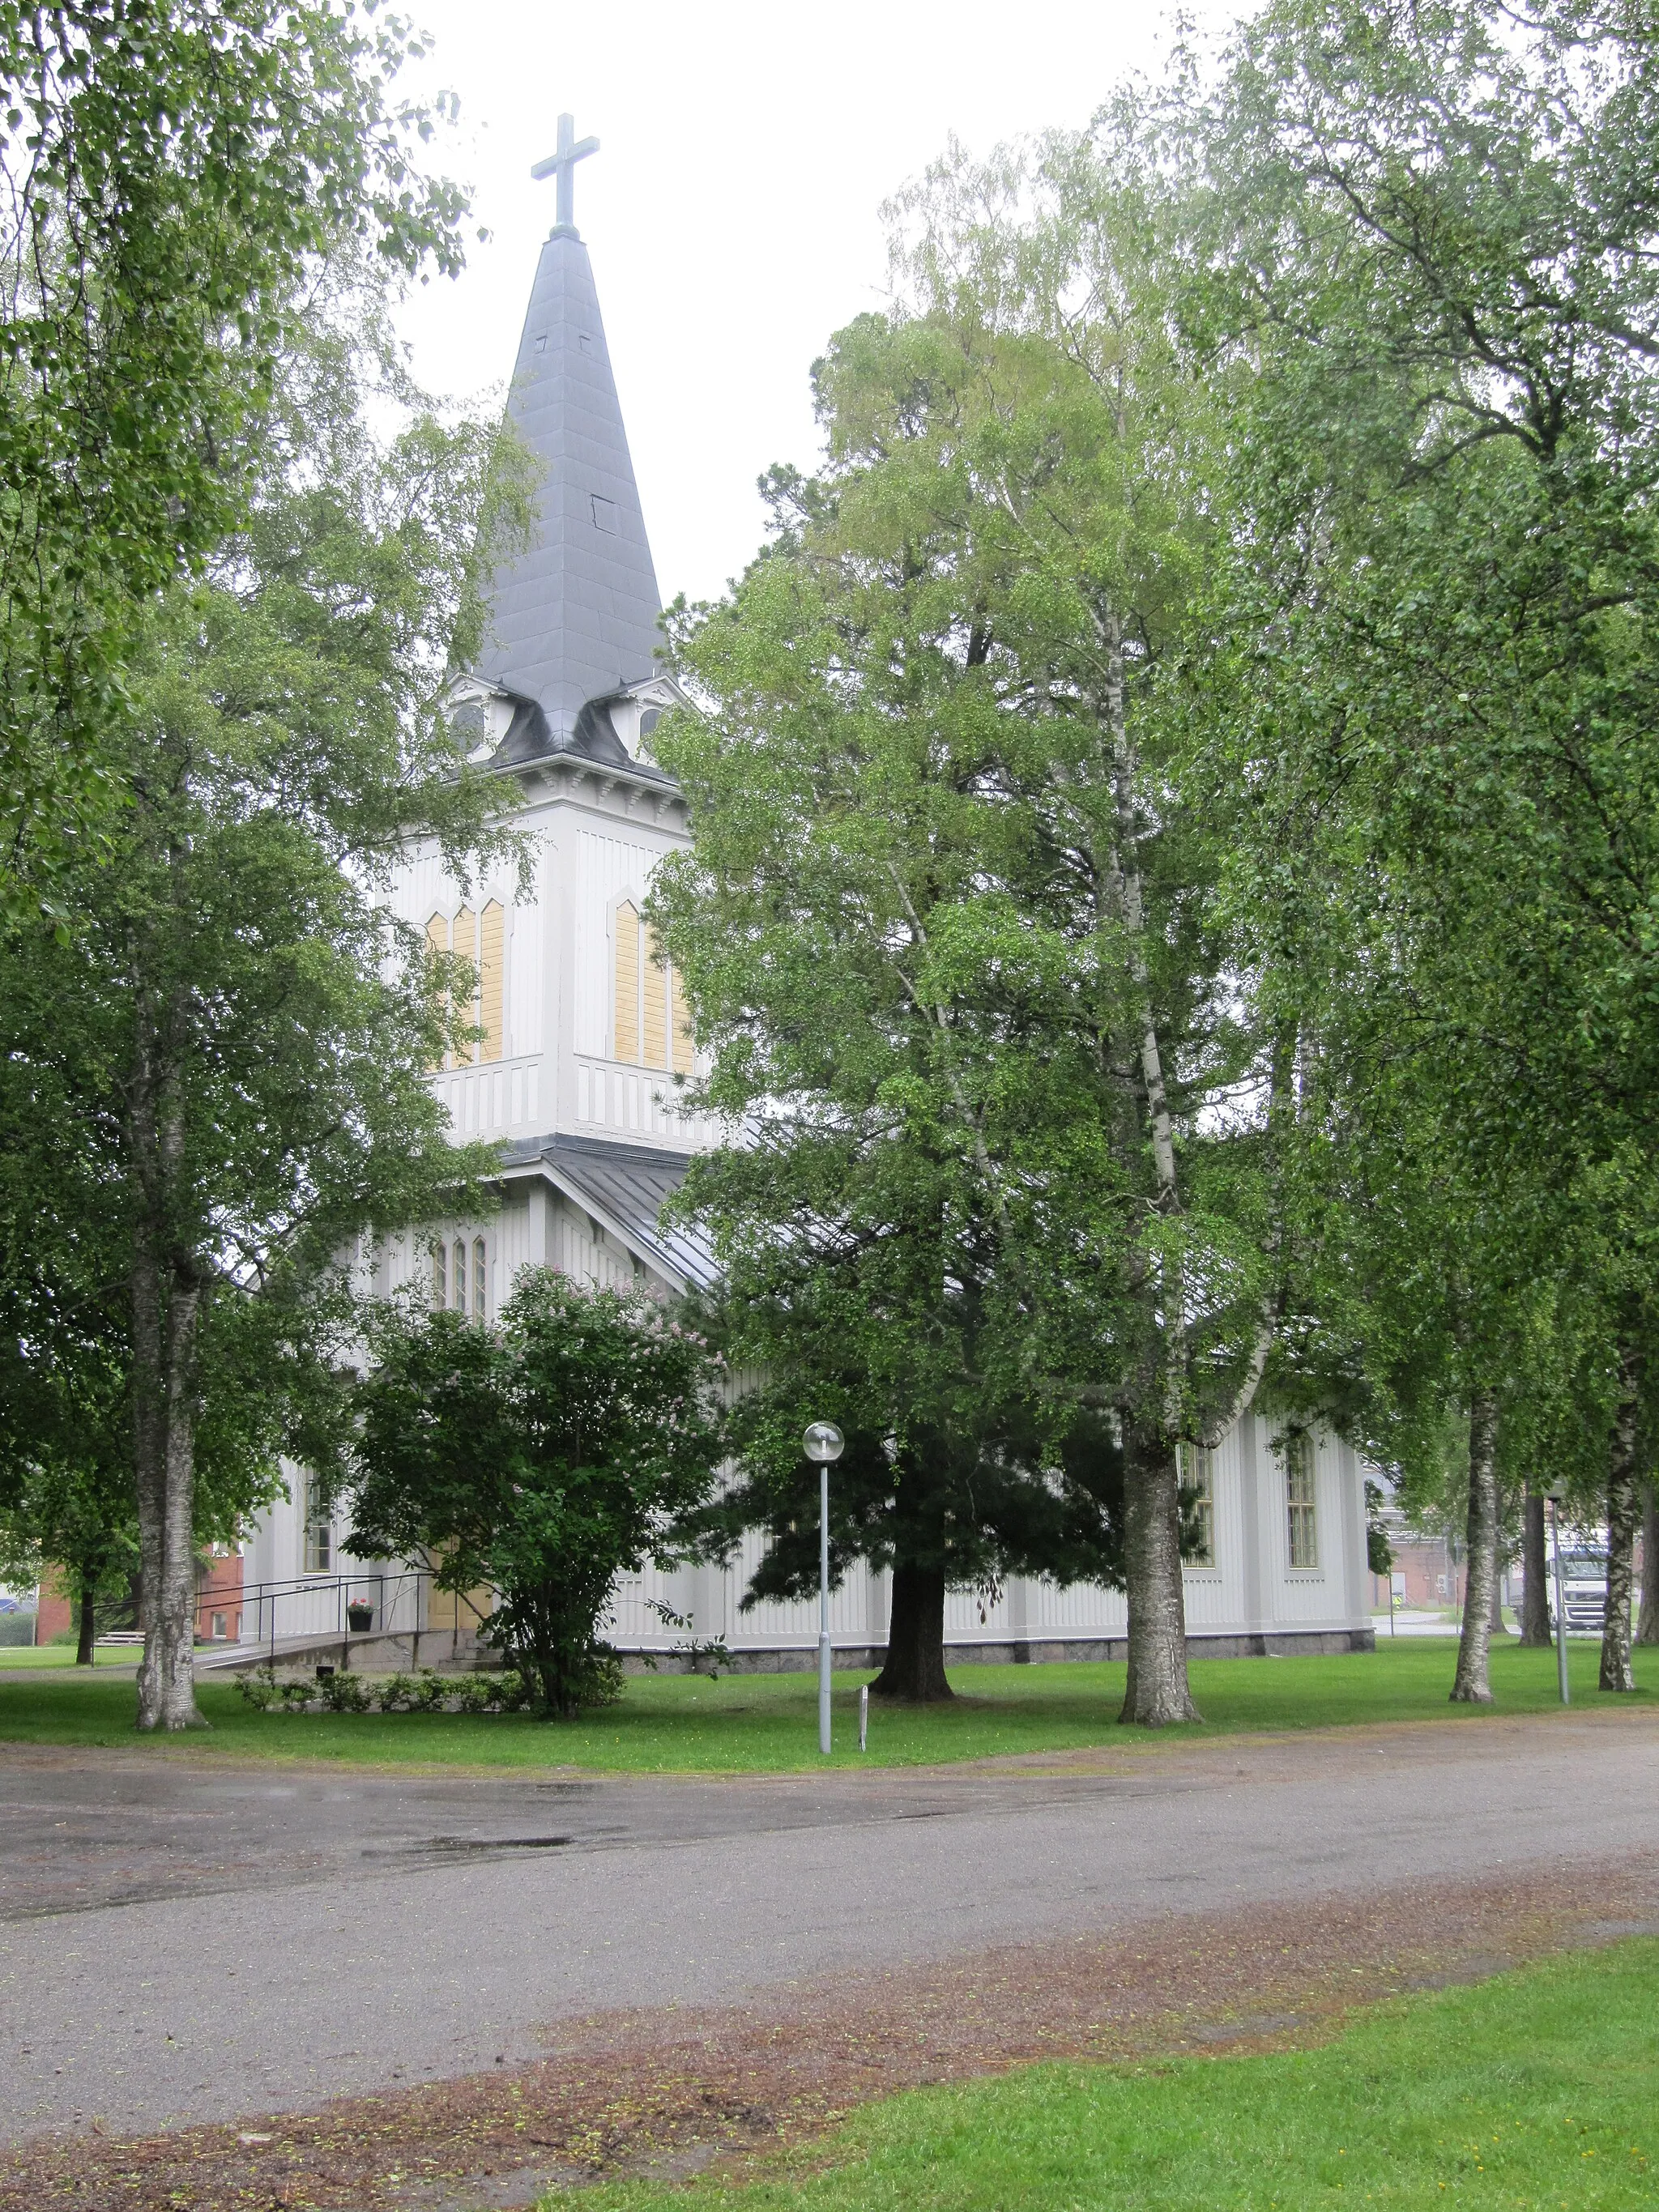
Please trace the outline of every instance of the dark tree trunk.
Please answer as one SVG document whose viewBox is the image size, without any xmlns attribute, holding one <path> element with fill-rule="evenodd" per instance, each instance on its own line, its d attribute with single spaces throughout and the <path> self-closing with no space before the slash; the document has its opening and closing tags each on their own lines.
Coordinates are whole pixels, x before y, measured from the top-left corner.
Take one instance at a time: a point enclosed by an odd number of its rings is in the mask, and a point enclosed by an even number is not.
<svg viewBox="0 0 1659 2212">
<path fill-rule="evenodd" d="M 1163 1434 L 1138 1429 L 1127 1417 L 1124 1423 L 1125 1565 L 1128 1606 L 1127 1680 L 1119 1723 L 1158 1727 L 1202 1719 L 1191 1697 L 1188 1676 L 1180 1540 L 1179 1475 L 1174 1444 Z"/>
<path fill-rule="evenodd" d="M 1453 1702 L 1492 1703 L 1488 1662 L 1492 1614 L 1496 1583 L 1498 1542 L 1498 1500 L 1496 1464 L 1497 1407 L 1490 1391 L 1476 1390 L 1471 1397 L 1466 1528 L 1467 1569 L 1463 1613 L 1456 1669 L 1450 1698 Z"/>
<path fill-rule="evenodd" d="M 1631 1621 L 1633 1586 L 1633 1548 L 1638 1512 L 1638 1417 L 1641 1380 L 1639 1358 L 1633 1346 L 1626 1344 L 1621 1354 L 1620 1400 L 1610 1445 L 1608 1477 L 1607 1590 L 1599 1680 L 1601 1690 L 1626 1693 L 1636 1688 L 1632 1661 Z"/>
<path fill-rule="evenodd" d="M 1520 1644 L 1524 1648 L 1550 1649 L 1552 1643 L 1548 1591 L 1549 1571 L 1546 1519 L 1546 1502 L 1542 1494 L 1529 1489 L 1525 1493 L 1523 1509 L 1522 1559 L 1523 1583 Z"/>
<path fill-rule="evenodd" d="M 1636 1644 L 1644 1646 L 1659 1645 L 1659 1482 L 1650 1476 L 1643 1486 L 1642 1527 L 1643 1567 L 1640 1609 L 1636 1632 Z"/>
<path fill-rule="evenodd" d="M 88 1583 L 82 1588 L 79 1601 L 78 1638 L 76 1662 L 76 1666 L 92 1667 L 94 1662 L 95 1632 L 95 1610 L 94 1591 Z"/>
<path fill-rule="evenodd" d="M 883 1669 L 871 1686 L 873 1694 L 916 1703 L 949 1699 L 954 1695 L 945 1674 L 944 1623 L 945 1579 L 944 1570 L 897 1562 L 893 1569 L 888 1644 Z"/>
</svg>

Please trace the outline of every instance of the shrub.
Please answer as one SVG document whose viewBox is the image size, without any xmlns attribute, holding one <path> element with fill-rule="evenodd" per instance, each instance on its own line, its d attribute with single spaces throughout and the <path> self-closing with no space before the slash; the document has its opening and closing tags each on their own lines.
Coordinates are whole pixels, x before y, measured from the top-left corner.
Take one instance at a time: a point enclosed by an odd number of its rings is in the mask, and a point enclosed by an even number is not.
<svg viewBox="0 0 1659 2212">
<path fill-rule="evenodd" d="M 687 1549 L 684 1528 L 712 1493 L 722 1451 L 718 1364 L 702 1340 L 672 1322 L 648 1296 L 583 1290 L 555 1270 L 525 1272 L 494 1328 L 410 1301 L 389 1303 L 369 1325 L 374 1367 L 355 1389 L 350 1550 L 362 1556 L 407 1556 L 422 1549 L 443 1555 L 441 1587 L 462 1591 L 483 1584 L 498 1594 L 489 1637 L 537 1690 L 538 1709 L 562 1718 L 617 1694 L 619 1670 L 598 1632 L 618 1573 L 674 1563 Z"/>
<path fill-rule="evenodd" d="M 278 1701 L 280 1693 L 272 1667 L 266 1665 L 259 1668 L 251 1675 L 240 1675 L 236 1678 L 235 1687 L 245 1701 L 257 1711 L 266 1711 Z"/>
<path fill-rule="evenodd" d="M 410 1692 L 410 1710 L 425 1713 L 441 1712 L 446 1710 L 452 1686 L 451 1680 L 429 1667 L 422 1669 L 418 1679 L 412 1683 Z"/>
<path fill-rule="evenodd" d="M 348 1670 L 341 1670 L 330 1674 L 315 1686 L 321 1704 L 330 1711 L 360 1713 L 372 1710 L 375 1699 L 372 1686 L 362 1677 Z"/>
</svg>

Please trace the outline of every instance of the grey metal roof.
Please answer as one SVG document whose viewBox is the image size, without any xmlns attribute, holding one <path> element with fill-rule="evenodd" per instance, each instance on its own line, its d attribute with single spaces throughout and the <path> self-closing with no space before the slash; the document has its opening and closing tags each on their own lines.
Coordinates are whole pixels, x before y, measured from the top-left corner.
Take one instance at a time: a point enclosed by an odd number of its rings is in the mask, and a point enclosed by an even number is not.
<svg viewBox="0 0 1659 2212">
<path fill-rule="evenodd" d="M 691 1155 L 600 1139 L 554 1135 L 511 1143 L 503 1152 L 503 1167 L 508 1173 L 539 1166 L 556 1185 L 641 1256 L 686 1287 L 708 1288 L 718 1279 L 719 1269 L 705 1241 L 678 1225 L 665 1230 L 659 1219 L 661 1208 L 685 1179 Z"/>
<path fill-rule="evenodd" d="M 541 713 L 518 717 L 510 738 L 526 758 L 538 751 L 581 750 L 597 758 L 628 757 L 607 721 L 577 732 L 583 708 L 652 675 L 659 637 L 659 598 L 587 252 L 574 229 L 556 229 L 542 246 L 508 401 L 508 414 L 540 469 L 536 494 L 538 514 L 528 547 L 498 572 L 489 590 L 494 632 L 477 673 Z"/>
</svg>

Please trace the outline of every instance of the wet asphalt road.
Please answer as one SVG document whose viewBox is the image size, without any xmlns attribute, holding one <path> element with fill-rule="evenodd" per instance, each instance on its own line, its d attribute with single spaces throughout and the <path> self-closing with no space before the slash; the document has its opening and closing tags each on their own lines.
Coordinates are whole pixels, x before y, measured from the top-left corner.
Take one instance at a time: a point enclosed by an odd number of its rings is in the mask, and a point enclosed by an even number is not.
<svg viewBox="0 0 1659 2212">
<path fill-rule="evenodd" d="M 207 1758 L 0 1747 L 0 2015 L 7 2021 L 0 2124 L 6 2139 L 99 2121 L 112 2132 L 314 2105 L 331 2095 L 519 2062 L 556 2045 L 560 2023 L 605 2008 L 732 2002 L 842 1971 L 1117 1928 L 1150 1917 L 1556 1865 L 1570 1882 L 1580 1863 L 1659 1851 L 1659 1715 L 1643 1710 L 1607 1718 L 1563 1715 L 1082 1754 L 981 1767 L 755 1778 L 356 1774 Z"/>
</svg>

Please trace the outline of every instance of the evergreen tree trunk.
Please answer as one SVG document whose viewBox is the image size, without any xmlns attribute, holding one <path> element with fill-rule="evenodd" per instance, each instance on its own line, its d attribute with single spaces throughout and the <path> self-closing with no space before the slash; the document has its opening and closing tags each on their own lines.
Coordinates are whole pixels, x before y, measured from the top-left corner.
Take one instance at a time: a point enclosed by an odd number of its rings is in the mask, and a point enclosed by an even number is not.
<svg viewBox="0 0 1659 2212">
<path fill-rule="evenodd" d="M 1520 1644 L 1522 1648 L 1548 1649 L 1552 1645 L 1548 1594 L 1548 1561 L 1545 1498 L 1528 1487 L 1524 1496 L 1522 1547 L 1523 1585 Z"/>
<path fill-rule="evenodd" d="M 1128 1598 L 1127 1681 L 1119 1723 L 1156 1727 L 1200 1720 L 1188 1686 L 1180 1544 L 1179 1475 L 1174 1446 L 1163 1432 L 1139 1430 L 1126 1415 L 1124 1423 L 1125 1571 Z"/>
<path fill-rule="evenodd" d="M 83 1583 L 80 1595 L 78 1607 L 78 1638 L 76 1666 L 92 1667 L 94 1662 L 95 1635 L 95 1605 L 92 1583 Z"/>
<path fill-rule="evenodd" d="M 944 1615 L 946 1583 L 944 1569 L 896 1561 L 893 1571 L 888 1645 L 882 1670 L 871 1686 L 872 1694 L 918 1703 L 947 1699 L 955 1696 L 945 1676 L 944 1656 Z"/>
<path fill-rule="evenodd" d="M 1479 1389 L 1471 1397 L 1466 1528 L 1467 1574 L 1460 1644 L 1451 1702 L 1491 1703 L 1492 1697 L 1489 1676 L 1491 1620 L 1495 1595 L 1498 1547 L 1498 1504 L 1496 1462 L 1496 1405 L 1491 1391 Z"/>
<path fill-rule="evenodd" d="M 1643 1570 L 1640 1607 L 1635 1640 L 1639 1646 L 1659 1646 L 1659 1482 L 1650 1476 L 1643 1486 L 1642 1521 Z"/>
<path fill-rule="evenodd" d="M 1634 1540 L 1638 1512 L 1638 1415 L 1641 1379 L 1639 1358 L 1633 1346 L 1626 1344 L 1621 1353 L 1620 1399 L 1608 1456 L 1607 1591 L 1599 1679 L 1601 1690 L 1627 1693 L 1636 1687 L 1632 1660 L 1632 1614 Z"/>
</svg>

